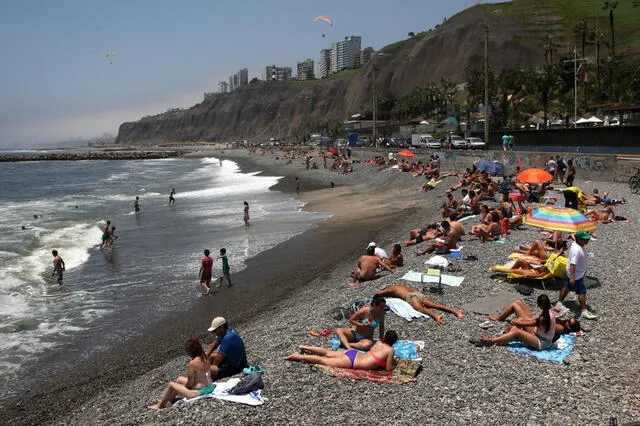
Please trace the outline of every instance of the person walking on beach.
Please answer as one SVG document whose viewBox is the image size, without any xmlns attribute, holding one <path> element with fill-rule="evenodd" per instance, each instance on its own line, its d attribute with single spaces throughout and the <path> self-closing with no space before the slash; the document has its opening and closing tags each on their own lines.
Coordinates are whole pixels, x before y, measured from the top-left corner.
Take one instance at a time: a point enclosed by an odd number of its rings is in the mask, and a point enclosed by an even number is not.
<svg viewBox="0 0 640 426">
<path fill-rule="evenodd" d="M 226 248 L 220 248 L 220 255 L 217 259 L 222 259 L 222 273 L 223 275 L 219 277 L 219 282 L 218 287 L 222 287 L 223 279 L 225 276 L 228 282 L 228 287 L 231 287 L 232 285 L 230 277 L 230 268 L 227 255 L 226 254 Z"/>
<path fill-rule="evenodd" d="M 295 177 L 296 189 L 296 194 L 299 195 L 300 185 L 300 181 L 299 177 Z"/>
<path fill-rule="evenodd" d="M 53 271 L 52 276 L 54 276 L 61 287 L 63 284 L 63 271 L 65 271 L 65 263 L 63 259 L 58 255 L 58 250 L 52 250 L 52 254 L 54 258 L 53 261 Z"/>
<path fill-rule="evenodd" d="M 134 202 L 134 211 L 136 215 L 140 213 L 140 207 L 139 200 L 139 196 L 136 196 L 136 198 Z"/>
<path fill-rule="evenodd" d="M 200 284 L 205 291 L 204 295 L 209 295 L 211 291 L 211 284 L 212 272 L 213 260 L 210 256 L 210 250 L 206 249 L 204 251 L 204 256 L 200 262 L 200 271 L 199 269 Z"/>
<path fill-rule="evenodd" d="M 109 233 L 109 237 L 108 244 L 109 248 L 112 248 L 115 241 L 118 237 L 119 236 L 115 235 L 116 227 L 114 226 L 112 226 L 110 231 Z"/>
<path fill-rule="evenodd" d="M 172 188 L 169 197 L 169 207 L 173 207 L 175 203 L 175 199 L 174 196 L 176 193 L 175 188 Z"/>
<path fill-rule="evenodd" d="M 510 137 L 506 134 L 505 133 L 502 137 L 502 140 L 503 150 L 506 151 L 508 150 L 509 138 Z"/>
<path fill-rule="evenodd" d="M 101 238 L 101 242 L 100 249 L 101 249 L 106 245 L 109 243 L 110 235 L 110 228 L 111 222 L 108 220 L 103 230 L 103 233 Z"/>
<path fill-rule="evenodd" d="M 243 219 L 246 227 L 250 226 L 249 225 L 250 216 L 249 215 L 249 205 L 247 201 L 244 201 L 244 215 Z"/>
<path fill-rule="evenodd" d="M 586 231 L 580 230 L 573 235 L 575 240 L 570 249 L 569 254 L 569 260 L 566 267 L 567 279 L 564 286 L 560 291 L 557 303 L 558 307 L 562 308 L 564 300 L 570 291 L 574 291 L 577 295 L 581 311 L 581 317 L 587 319 L 593 320 L 597 319 L 597 315 L 591 312 L 587 308 L 587 291 L 583 281 L 586 274 L 587 266 L 587 258 L 583 248 L 589 241 L 591 237 Z"/>
</svg>

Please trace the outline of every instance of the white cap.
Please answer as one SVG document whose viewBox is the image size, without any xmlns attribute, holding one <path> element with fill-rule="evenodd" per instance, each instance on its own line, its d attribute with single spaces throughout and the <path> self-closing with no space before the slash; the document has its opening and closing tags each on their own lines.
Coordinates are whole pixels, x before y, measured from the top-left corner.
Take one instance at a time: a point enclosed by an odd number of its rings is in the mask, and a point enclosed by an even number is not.
<svg viewBox="0 0 640 426">
<path fill-rule="evenodd" d="M 373 248 L 377 247 L 376 243 L 374 242 L 370 242 L 367 247 L 368 248 L 375 247 Z"/>
<path fill-rule="evenodd" d="M 208 328 L 208 331 L 211 332 L 215 331 L 215 330 L 223 325 L 227 322 L 225 318 L 221 317 L 217 317 L 212 320 L 210 328 Z"/>
</svg>

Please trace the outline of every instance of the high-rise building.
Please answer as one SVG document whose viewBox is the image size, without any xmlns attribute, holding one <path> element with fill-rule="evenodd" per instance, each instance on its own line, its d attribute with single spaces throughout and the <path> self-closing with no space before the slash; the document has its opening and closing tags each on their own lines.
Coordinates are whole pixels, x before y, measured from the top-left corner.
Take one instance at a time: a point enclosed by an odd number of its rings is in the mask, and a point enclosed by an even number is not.
<svg viewBox="0 0 640 426">
<path fill-rule="evenodd" d="M 297 80 L 312 80 L 315 78 L 314 71 L 314 61 L 310 59 L 305 60 L 297 63 Z"/>
<path fill-rule="evenodd" d="M 373 48 L 371 47 L 367 47 L 361 51 L 359 56 L 360 56 L 359 66 L 362 66 L 369 62 L 373 56 L 375 52 Z"/>
<path fill-rule="evenodd" d="M 229 77 L 229 91 L 233 91 L 238 88 L 243 86 L 248 85 L 248 68 L 244 68 Z"/>
<path fill-rule="evenodd" d="M 279 67 L 275 65 L 271 65 L 273 66 L 268 66 L 264 67 L 261 73 L 261 76 L 264 81 L 284 81 L 292 77 L 292 67 Z"/>
<path fill-rule="evenodd" d="M 229 91 L 229 83 L 225 82 L 226 81 L 222 81 L 218 83 L 218 93 L 228 93 Z"/>
<path fill-rule="evenodd" d="M 361 49 L 361 36 L 348 36 L 344 40 L 331 44 L 330 74 L 332 74 L 347 69 L 354 68 L 359 61 L 359 57 Z"/>
<path fill-rule="evenodd" d="M 328 77 L 330 72 L 331 66 L 331 49 L 322 49 L 320 52 L 320 59 L 318 65 L 318 78 L 322 79 Z"/>
</svg>

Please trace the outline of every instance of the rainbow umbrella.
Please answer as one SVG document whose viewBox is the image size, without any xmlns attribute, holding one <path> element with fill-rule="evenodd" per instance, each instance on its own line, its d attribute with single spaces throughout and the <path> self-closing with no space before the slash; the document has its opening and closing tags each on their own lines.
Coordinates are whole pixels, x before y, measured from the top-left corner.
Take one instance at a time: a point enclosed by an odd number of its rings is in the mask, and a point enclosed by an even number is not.
<svg viewBox="0 0 640 426">
<path fill-rule="evenodd" d="M 536 168 L 530 168 L 525 170 L 524 170 L 517 175 L 517 178 L 519 181 L 533 184 L 538 184 L 552 181 L 555 177 L 545 170 Z"/>
<path fill-rule="evenodd" d="M 576 210 L 571 208 L 550 206 L 538 208 L 532 211 L 523 218 L 524 223 L 531 226 L 562 232 L 573 233 L 577 232 L 578 230 L 591 231 L 596 229 L 596 224 L 588 220 L 583 214 Z"/>
</svg>

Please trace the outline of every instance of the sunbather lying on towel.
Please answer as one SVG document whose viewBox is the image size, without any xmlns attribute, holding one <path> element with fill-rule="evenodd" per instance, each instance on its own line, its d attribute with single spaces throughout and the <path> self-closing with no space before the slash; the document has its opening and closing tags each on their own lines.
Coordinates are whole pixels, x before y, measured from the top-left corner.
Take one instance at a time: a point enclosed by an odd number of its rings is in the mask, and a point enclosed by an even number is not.
<svg viewBox="0 0 640 426">
<path fill-rule="evenodd" d="M 536 268 L 533 267 L 527 260 L 523 259 L 518 259 L 512 267 L 508 271 L 514 274 L 520 275 L 527 278 L 542 278 L 550 273 L 546 266 L 542 265 Z M 492 266 L 488 269 L 495 272 L 505 272 L 504 267 L 496 266 Z"/>
<path fill-rule="evenodd" d="M 516 318 L 512 320 L 503 335 L 492 338 L 482 335 L 480 339 L 470 339 L 471 343 L 480 346 L 490 346 L 494 344 L 504 345 L 513 340 L 520 340 L 528 347 L 538 350 L 548 349 L 561 334 L 581 331 L 580 323 L 576 319 L 562 320 L 558 319 L 551 309 L 551 303 L 547 295 L 541 294 L 537 300 L 537 304 L 541 311 L 536 316 L 527 305 L 521 299 L 510 304 L 500 315 L 489 315 L 488 318 L 495 321 L 506 321 L 508 317 L 515 314 Z"/>
<path fill-rule="evenodd" d="M 156 404 L 148 406 L 149 409 L 159 409 L 164 408 L 167 403 L 178 396 L 189 398 L 193 398 L 202 395 L 210 394 L 214 389 L 210 375 L 210 364 L 198 339 L 189 339 L 185 344 L 185 348 L 187 353 L 191 359 L 188 363 L 187 368 L 187 377 L 181 376 L 177 378 L 175 382 L 170 382 L 166 388 L 160 401 Z"/>
<path fill-rule="evenodd" d="M 363 306 L 348 319 L 348 322 L 354 327 L 350 328 L 341 328 L 337 329 L 336 333 L 343 347 L 350 349 L 367 350 L 373 346 L 373 337 L 375 329 L 379 326 L 379 337 L 383 341 L 385 329 L 384 324 L 386 302 L 384 298 L 378 295 L 374 295 L 370 306 Z"/>
<path fill-rule="evenodd" d="M 462 236 L 458 233 L 457 228 L 452 227 L 451 223 L 445 220 L 441 222 L 440 227 L 443 229 L 444 233 L 441 237 L 446 241 L 442 242 L 435 242 L 431 244 L 424 250 L 420 250 L 416 251 L 416 255 L 424 255 L 435 251 L 441 248 L 446 248 L 447 254 L 451 249 L 455 249 L 457 246 L 457 242 L 460 238 Z"/>
<path fill-rule="evenodd" d="M 342 368 L 364 370 L 378 370 L 383 369 L 391 372 L 395 367 L 397 362 L 394 358 L 394 350 L 392 346 L 398 339 L 397 332 L 390 330 L 384 334 L 384 343 L 381 341 L 376 342 L 368 352 L 362 353 L 355 349 L 350 349 L 346 351 L 334 351 L 326 348 L 300 345 L 299 350 L 313 353 L 309 355 L 295 352 L 284 358 L 286 360 L 304 362 Z"/>
<path fill-rule="evenodd" d="M 613 207 L 609 206 L 601 210 L 590 210 L 585 212 L 585 216 L 592 222 L 608 222 L 613 221 L 615 214 Z"/>
<path fill-rule="evenodd" d="M 513 250 L 517 253 L 526 254 L 524 255 L 533 256 L 539 258 L 543 262 L 547 260 L 549 254 L 549 251 L 553 252 L 553 250 L 548 250 L 544 242 L 540 240 L 536 240 L 530 245 L 526 245 L 519 249 Z"/>
<path fill-rule="evenodd" d="M 398 298 L 404 300 L 411 305 L 414 309 L 431 317 L 440 325 L 443 321 L 444 315 L 438 315 L 430 309 L 435 309 L 454 314 L 460 319 L 464 318 L 464 314 L 463 310 L 458 310 L 448 306 L 438 304 L 425 295 L 406 285 L 391 285 L 375 293 L 378 295 L 385 297 Z"/>
<path fill-rule="evenodd" d="M 406 247 L 418 244 L 428 240 L 433 239 L 439 236 L 443 233 L 435 222 L 431 222 L 422 228 L 418 228 L 410 230 L 409 235 L 409 240 L 404 241 L 402 245 Z"/>
</svg>

